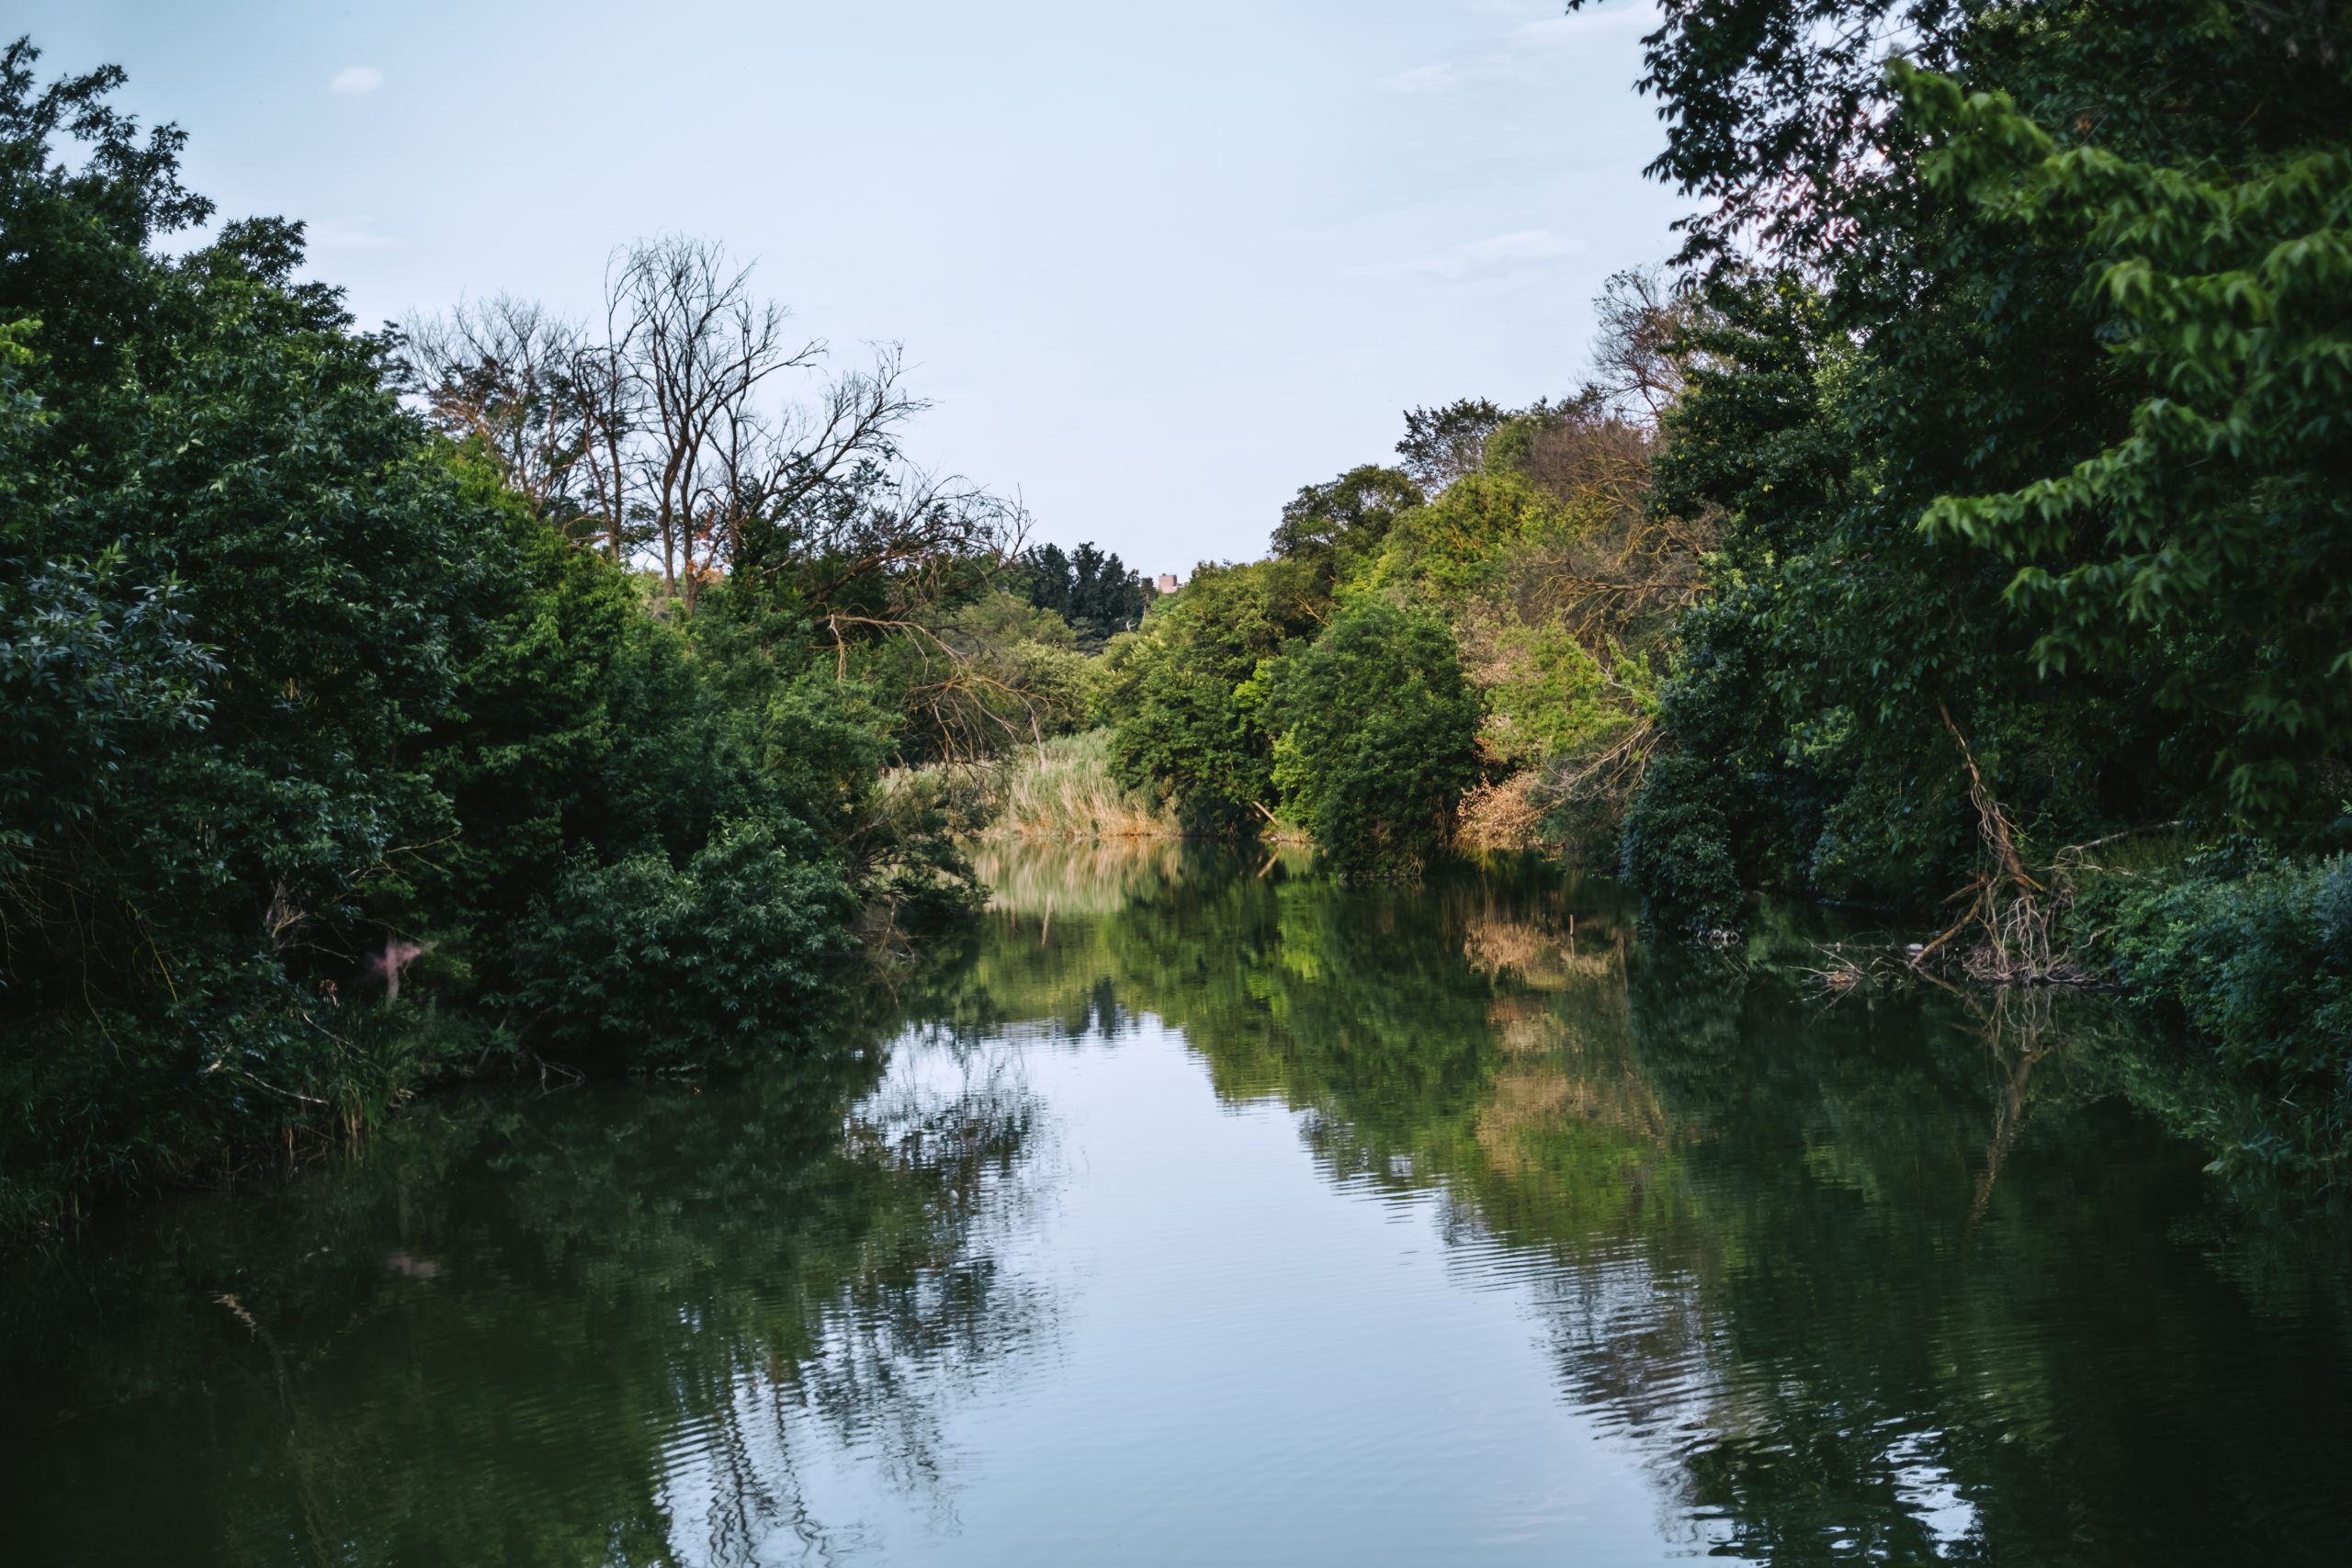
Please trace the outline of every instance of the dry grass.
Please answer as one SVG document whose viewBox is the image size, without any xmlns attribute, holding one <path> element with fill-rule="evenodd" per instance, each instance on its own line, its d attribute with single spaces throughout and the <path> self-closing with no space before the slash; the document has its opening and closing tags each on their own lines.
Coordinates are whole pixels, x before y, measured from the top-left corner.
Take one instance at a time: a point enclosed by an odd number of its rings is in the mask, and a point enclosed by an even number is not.
<svg viewBox="0 0 2352 1568">
<path fill-rule="evenodd" d="M 932 764 L 885 775 L 884 787 L 888 795 L 944 810 L 955 832 L 987 840 L 1174 839 L 1182 835 L 1174 813 L 1123 788 L 1110 773 L 1111 731 L 1095 730 L 1021 747 L 1007 756 L 984 761 Z"/>
<path fill-rule="evenodd" d="M 1573 919 L 1566 930 L 1548 922 L 1522 920 L 1490 913 L 1471 919 L 1465 929 L 1464 957 L 1480 973 L 1494 976 L 1508 972 L 1531 987 L 1546 991 L 1563 988 L 1577 977 L 1610 976 L 1621 974 L 1624 956 L 1614 926 L 1604 920 L 1598 929 L 1603 945 L 1597 951 L 1581 951 Z M 1596 931 L 1589 927 L 1582 946 L 1594 947 Z"/>
<path fill-rule="evenodd" d="M 1458 807 L 1455 842 L 1459 847 L 1472 851 L 1508 852 L 1533 846 L 1544 812 L 1530 795 L 1537 776 L 1531 772 L 1523 772 L 1494 784 L 1481 783 L 1463 796 Z"/>
<path fill-rule="evenodd" d="M 1181 875 L 1184 846 L 1176 839 L 1101 838 L 1060 841 L 998 840 L 983 841 L 972 853 L 974 867 L 992 892 L 990 908 L 1018 916 L 1109 918 L 1155 888 L 1172 885 Z"/>
<path fill-rule="evenodd" d="M 1098 729 L 1023 748 L 1001 766 L 996 816 L 981 836 L 995 839 L 1176 838 L 1181 831 L 1173 812 L 1120 786 L 1110 772 L 1111 730 Z"/>
</svg>

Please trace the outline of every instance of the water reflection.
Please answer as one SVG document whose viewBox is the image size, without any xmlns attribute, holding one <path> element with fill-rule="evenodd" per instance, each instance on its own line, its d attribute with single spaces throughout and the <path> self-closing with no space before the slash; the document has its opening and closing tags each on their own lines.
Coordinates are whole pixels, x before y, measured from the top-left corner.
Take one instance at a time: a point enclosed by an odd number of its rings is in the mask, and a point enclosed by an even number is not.
<svg viewBox="0 0 2352 1568">
<path fill-rule="evenodd" d="M 1635 1561 L 1708 1552 L 1759 1562 L 2259 1563 L 2336 1561 L 2352 1517 L 2352 1314 L 2340 1225 L 2286 1220 L 2226 1198 L 2154 1118 L 2178 1072 L 2087 998 L 1851 995 L 1826 1005 L 1768 964 L 1645 950 L 1609 886 L 1508 871 L 1418 889 L 1331 887 L 1283 852 L 1227 856 L 1168 844 L 1001 852 L 982 866 L 999 902 L 825 1062 L 712 1081 L 596 1085 L 548 1098 L 482 1094 L 426 1106 L 350 1169 L 279 1190 L 172 1201 L 14 1269 L 0 1299 L 0 1402 L 23 1448 L 0 1493 L 28 1562 L 716 1563 L 799 1562 Z M 1440 1255 L 1425 1289 L 1409 1270 L 1423 1234 Z M 1629 1463 L 1639 1508 L 1603 1504 Z"/>
<path fill-rule="evenodd" d="M 1007 1264 L 1035 1209 L 1041 1118 L 1013 1056 L 1004 1052 L 929 1051 L 910 1040 L 883 1082 L 848 1119 L 837 1158 L 876 1182 L 878 1201 L 853 1267 L 813 1281 L 802 1269 L 808 1340 L 794 1346 L 743 1343 L 727 1365 L 711 1365 L 706 1396 L 667 1443 L 659 1503 L 681 1562 L 734 1564 L 832 1558 L 854 1543 L 854 1533 L 826 1518 L 803 1488 L 801 1454 L 854 1452 L 888 1484 L 943 1514 L 951 1483 L 943 1417 L 988 1381 L 1013 1376 L 1052 1335 L 1056 1303 L 1051 1287 Z"/>
<path fill-rule="evenodd" d="M 1223 1096 L 1300 1109 L 1304 1139 L 1333 1180 L 1441 1191 L 1464 1274 L 1525 1291 L 1547 1322 L 1564 1396 L 1646 1450 L 1683 1543 L 1763 1562 L 2334 1562 L 2352 1517 L 2340 1469 L 2352 1455 L 2351 1313 L 2340 1224 L 2280 1221 L 2225 1199 L 2200 1172 L 2201 1153 L 2137 1109 L 2165 1052 L 2120 1025 L 2102 999 L 2035 993 L 1852 997 L 1828 1006 L 1770 967 L 1641 950 L 1609 888 L 1503 876 L 1405 893 L 1203 869 L 1189 882 L 1158 869 L 1121 886 L 1115 911 L 975 968 L 1000 1009 L 1037 1012 L 1071 983 L 1180 1024 Z M 2260 1254 L 2261 1289 L 2232 1259 Z M 1036 902 L 1035 866 L 1012 912 Z"/>
<path fill-rule="evenodd" d="M 778 1560 L 778 1536 L 822 1555 L 835 1529 L 799 1498 L 800 1454 L 853 1450 L 911 1493 L 939 1487 L 941 1412 L 977 1383 L 1012 1373 L 1054 1333 L 1053 1292 L 1001 1263 L 1002 1241 L 1023 1224 L 1039 1114 L 1012 1060 L 953 1052 L 888 1074 L 853 1060 L 713 1084 L 599 1085 L 539 1100 L 485 1095 L 424 1108 L 350 1169 L 273 1193 L 173 1202 L 118 1232 L 19 1268 L 7 1299 L 6 1405 L 25 1446 L 1 1483 L 23 1561 L 306 1562 L 743 1562 Z M 90 1506 L 135 1487 L 135 1508 Z"/>
</svg>

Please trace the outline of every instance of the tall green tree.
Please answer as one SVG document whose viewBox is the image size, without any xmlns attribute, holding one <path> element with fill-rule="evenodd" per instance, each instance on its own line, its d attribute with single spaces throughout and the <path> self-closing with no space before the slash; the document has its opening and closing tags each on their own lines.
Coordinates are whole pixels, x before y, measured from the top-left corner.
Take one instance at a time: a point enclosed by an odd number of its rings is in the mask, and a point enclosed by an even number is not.
<svg viewBox="0 0 2352 1568">
<path fill-rule="evenodd" d="M 1265 687 L 1255 680 L 1261 665 L 1319 631 L 1328 603 L 1312 566 L 1277 559 L 1243 566 L 1200 566 L 1182 591 L 1155 606 L 1139 633 L 1113 641 L 1107 658 L 1105 707 L 1118 728 L 1112 758 L 1120 783 L 1173 803 L 1190 829 L 1209 833 L 1252 835 L 1273 818 L 1272 739 L 1261 716 Z"/>
<path fill-rule="evenodd" d="M 1442 620 L 1428 611 L 1408 611 L 1383 596 L 1368 595 L 1349 605 L 1322 637 L 1271 666 L 1264 680 L 1266 724 L 1275 734 L 1272 773 L 1287 814 L 1314 836 L 1318 862 L 1350 877 L 1413 876 L 1448 850 L 1457 800 L 1479 777 L 1477 742 L 1484 707 L 1464 671 L 1451 634 Z"/>
<path fill-rule="evenodd" d="M 1686 340 L 1695 371 L 1665 422 L 1659 499 L 1724 518 L 1715 603 L 1691 618 L 1663 714 L 1684 761 L 1655 772 L 1629 830 L 1625 865 L 1669 923 L 1707 923 L 1733 885 L 1779 882 L 1849 897 L 1936 898 L 1967 875 L 1979 840 L 1957 729 L 2028 840 L 2049 849 L 2154 820 L 2260 809 L 2306 833 L 2335 815 L 2316 766 L 2327 745 L 2297 708 L 2268 708 L 2296 745 L 2246 752 L 2253 720 L 2243 704 L 2312 702 L 2278 683 L 2287 651 L 2219 593 L 2182 592 L 2172 614 L 2138 619 L 2117 597 L 2135 550 L 2160 556 L 2173 536 L 2108 512 L 2025 527 L 2007 501 L 1938 508 L 1941 497 L 2040 498 L 2132 442 L 2136 411 L 2183 400 L 2158 341 L 2114 290 L 2083 287 L 2100 244 L 2139 245 L 2127 222 L 2102 237 L 2079 200 L 2068 215 L 1971 196 L 1982 176 L 1929 157 L 1949 129 L 1909 112 L 1884 65 L 1891 39 L 1967 96 L 2006 91 L 2019 114 L 2051 129 L 2054 155 L 2143 170 L 2254 169 L 2344 139 L 2351 100 L 2341 10 L 2256 14 L 2111 0 L 2063 6 L 1804 4 L 1671 5 L 1648 41 L 1645 87 L 1662 98 L 1669 145 L 1652 171 L 1705 203 L 1684 228 L 1712 310 Z M 2315 520 L 2269 530 L 2281 564 L 2335 524 Z M 2210 475 L 2245 507 L 2269 457 Z M 2148 253 L 2154 272 L 2220 279 L 2230 267 Z M 2274 573 L 2241 549 L 2248 600 L 2264 599 Z M 2269 764 L 2302 748 L 2292 780 Z"/>
<path fill-rule="evenodd" d="M 479 434 L 453 446 L 403 406 L 393 343 L 355 331 L 334 289 L 303 280 L 300 225 L 249 219 L 177 257 L 161 243 L 211 210 L 179 184 L 177 130 L 141 131 L 109 103 L 119 70 L 38 85 L 35 50 L 20 40 L 0 64 L 0 1231 L 52 1217 L 85 1189 L 123 1182 L 283 1127 L 375 1118 L 403 1096 L 451 1040 L 469 1030 L 467 1058 L 591 1038 L 626 1061 L 802 1039 L 857 897 L 880 873 L 862 820 L 876 797 L 882 728 L 807 673 L 833 673 L 804 616 L 768 637 L 699 632 L 650 613 L 625 574 L 561 534 L 547 497 L 516 491 Z M 700 1012 L 639 979 L 594 1006 L 527 982 L 651 959 L 647 920 L 676 978 L 712 1005 Z M 660 892 L 658 918 L 610 894 L 625 883 Z M 450 1006 L 425 1026 L 418 989 Z"/>
<path fill-rule="evenodd" d="M 2127 668 L 2153 643 L 2165 705 L 2208 711 L 2231 730 L 2216 760 L 2234 808 L 2263 816 L 2291 808 L 2307 790 L 2310 770 L 2352 739 L 2352 149 L 2341 144 L 2257 162 L 2239 175 L 2216 164 L 2181 166 L 2128 161 L 2095 145 L 2060 150 L 2003 92 L 1965 94 L 1957 83 L 1895 61 L 1889 69 L 1916 121 L 1950 138 L 1922 161 L 1926 181 L 2096 256 L 2089 290 L 2126 328 L 2112 352 L 2148 389 L 2132 411 L 2129 434 L 2071 470 L 2000 495 L 1939 499 L 1922 525 L 1928 532 L 1989 547 L 2020 565 L 2007 597 L 2048 620 L 2034 652 L 2045 670 Z"/>
</svg>

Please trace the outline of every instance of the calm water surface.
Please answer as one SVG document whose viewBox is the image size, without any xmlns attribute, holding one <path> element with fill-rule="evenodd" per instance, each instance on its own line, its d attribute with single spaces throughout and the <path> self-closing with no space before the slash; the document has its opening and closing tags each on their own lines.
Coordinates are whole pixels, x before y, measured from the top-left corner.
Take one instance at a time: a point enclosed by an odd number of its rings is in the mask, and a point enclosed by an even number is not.
<svg viewBox="0 0 2352 1568">
<path fill-rule="evenodd" d="M 2092 1005 L 1849 998 L 1831 1007 L 1757 966 L 1644 953 L 1604 888 L 1469 881 L 1412 891 L 1336 890 L 1278 864 L 1164 850 L 1023 854 L 990 865 L 1000 905 L 936 966 L 838 1032 L 831 1061 L 738 1076 L 446 1097 L 424 1104 L 345 1169 L 148 1206 L 11 1266 L 0 1285 L 0 1539 L 22 1563 L 1471 1563 L 1632 1564 L 1709 1555 L 1761 1562 L 2339 1563 L 2352 1560 L 2352 1303 L 2343 1225 L 2225 1196 L 2151 1113 L 2171 1079 Z"/>
</svg>

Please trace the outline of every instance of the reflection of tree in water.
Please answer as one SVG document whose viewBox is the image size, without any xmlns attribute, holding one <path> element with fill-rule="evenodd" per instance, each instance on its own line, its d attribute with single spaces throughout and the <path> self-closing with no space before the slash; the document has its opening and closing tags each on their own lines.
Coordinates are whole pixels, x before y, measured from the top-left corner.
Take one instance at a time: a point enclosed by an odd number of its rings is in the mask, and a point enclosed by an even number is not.
<svg viewBox="0 0 2352 1568">
<path fill-rule="evenodd" d="M 950 1507 L 943 1423 L 953 1404 L 985 1379 L 1004 1375 L 1050 1326 L 1057 1306 L 1047 1290 L 1004 1269 L 1001 1246 L 1033 1217 L 1041 1133 L 1036 1104 L 1009 1054 L 965 1049 L 936 1034 L 902 1041 L 895 1068 L 849 1119 L 841 1156 L 927 1193 L 916 1224 L 868 1235 L 856 1268 L 842 1274 L 813 1313 L 816 1333 L 799 1355 L 741 1359 L 709 1384 L 705 1422 L 675 1444 L 664 1492 L 673 1545 L 688 1561 L 729 1564 L 823 1558 L 848 1542 L 817 1517 L 802 1491 L 801 1452 L 853 1453 L 909 1495 L 925 1498 L 944 1518 Z M 944 1062 L 956 1070 L 955 1082 L 942 1082 L 935 1069 Z"/>
<path fill-rule="evenodd" d="M 0 1481 L 0 1498 L 28 1561 L 315 1562 L 663 1562 L 823 1555 L 835 1543 L 799 1496 L 812 1444 L 938 1500 L 940 1422 L 970 1384 L 1052 1333 L 1056 1301 L 998 1261 L 1033 1192 L 1040 1128 L 1035 1098 L 1001 1060 L 967 1059 L 956 1074 L 922 1080 L 854 1063 L 788 1067 L 729 1083 L 595 1086 L 527 1104 L 489 1096 L 420 1109 L 345 1173 L 157 1213 L 111 1246 L 99 1238 L 0 1297 L 0 1385 L 38 1449 Z M 91 1476 L 137 1492 L 67 1519 L 56 1516 L 55 1495 L 91 1501 Z"/>
<path fill-rule="evenodd" d="M 1653 1458 L 1673 1538 L 1765 1562 L 2159 1562 L 2243 1559 L 2249 1540 L 2282 1562 L 2318 1556 L 2346 1518 L 2311 1519 L 2312 1457 L 2343 1450 L 2315 1433 L 2320 1399 L 2291 1371 L 2251 1380 L 2233 1365 L 2248 1302 L 2172 1233 L 2207 1201 L 2191 1152 L 2166 1148 L 2059 1044 L 2081 1037 L 2084 999 L 1871 995 L 1824 1008 L 1769 967 L 1641 948 L 1603 898 L 1494 879 L 1414 890 L 1337 888 L 1247 871 L 1155 878 L 1113 913 L 986 960 L 992 993 L 1012 1010 L 1069 1011 L 1059 998 L 1111 981 L 1124 1004 L 1181 1026 L 1223 1096 L 1295 1107 L 1307 1145 L 1335 1181 L 1435 1193 L 1460 1269 L 1520 1281 L 1548 1324 L 1566 1397 Z M 2346 1393 L 2340 1343 L 2316 1385 Z M 2192 1419 L 2177 1405 L 2184 1388 L 2212 1404 Z M 2283 1401 L 2305 1414 L 2281 1421 L 2260 1412 Z"/>
<path fill-rule="evenodd" d="M 2312 1427 L 2258 1412 L 2312 1403 L 2295 1378 L 2250 1383 L 2241 1365 L 2249 1304 L 2170 1235 L 2175 1223 L 2207 1207 L 2191 1152 L 2165 1146 L 2068 1054 L 2102 1004 L 2039 991 L 1886 997 L 1823 1009 L 1772 975 L 1652 955 L 1634 968 L 1626 998 L 1641 1070 L 1683 1136 L 1678 1175 L 1709 1245 L 1676 1253 L 1702 1308 L 1710 1369 L 1661 1443 L 1688 1508 L 1723 1549 L 1764 1562 L 2324 1561 L 2335 1529 L 2309 1517 Z M 1560 1332 L 1571 1375 L 1596 1388 L 1618 1373 L 1610 1329 L 1573 1316 Z M 2322 1378 L 2343 1387 L 2340 1344 Z"/>
<path fill-rule="evenodd" d="M 1983 1220 L 2004 1162 L 2023 1124 L 2034 1067 L 2064 1041 L 2064 1034 L 2053 1027 L 2056 996 L 2048 987 L 2001 987 L 1990 996 L 1965 995 L 1962 1000 L 1974 1019 L 1987 1052 L 2002 1075 L 1992 1132 L 1970 1213 L 1971 1228 Z"/>
<path fill-rule="evenodd" d="M 870 1064 L 807 1065 L 729 1083 L 596 1086 L 524 1107 L 497 1097 L 425 1107 L 342 1178 L 167 1211 L 112 1254 L 95 1243 L 0 1295 L 0 1404 L 22 1416 L 0 1497 L 26 1561 L 177 1561 L 290 1562 L 718 1562 L 854 1555 L 862 1539 L 814 1503 L 844 1461 L 949 1511 L 942 1435 L 958 1401 L 1054 1333 L 1056 1300 L 1001 1260 L 1050 1175 L 1035 1101 L 980 1044 L 1012 1021 L 1044 1037 L 1126 1033 L 1145 1011 L 1180 1026 L 1222 1095 L 1295 1106 L 1314 1156 L 1335 1181 L 1435 1197 L 1456 1270 L 1523 1292 L 1543 1323 L 1565 1398 L 1651 1462 L 1668 1539 L 1765 1562 L 2327 1562 L 2352 1524 L 2340 1499 L 2348 1324 L 2343 1277 L 2206 1194 L 2193 1149 L 2163 1150 L 2111 1095 L 2127 1058 L 2086 1051 L 2079 1001 L 1855 995 L 1826 1010 L 1760 968 L 1645 951 L 1598 895 L 1498 878 L 1419 890 L 1328 888 L 1252 863 L 1190 869 L 1166 852 L 1092 905 L 1038 881 L 905 992 L 929 1032 L 885 1082 Z M 119 1477 L 114 1505 L 59 1521 L 50 1497 L 90 1495 L 90 1475 Z M 955 1070 L 910 1077 L 915 1055 Z"/>
</svg>

